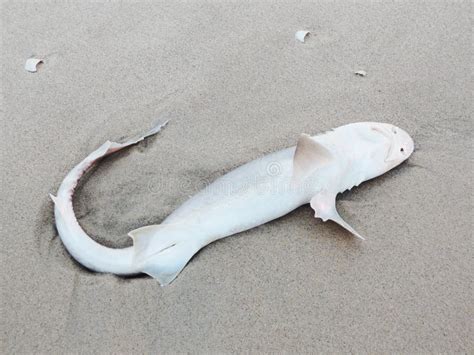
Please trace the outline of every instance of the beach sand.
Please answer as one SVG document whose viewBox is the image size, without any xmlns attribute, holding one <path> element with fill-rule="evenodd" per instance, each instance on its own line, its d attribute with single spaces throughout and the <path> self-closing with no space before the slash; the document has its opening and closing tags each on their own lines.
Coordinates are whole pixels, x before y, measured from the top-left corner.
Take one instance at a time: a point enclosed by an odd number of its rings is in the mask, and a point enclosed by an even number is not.
<svg viewBox="0 0 474 355">
<path fill-rule="evenodd" d="M 1 216 L 1 353 L 95 352 L 99 353 L 250 352 L 468 352 L 473 350 L 472 323 L 472 164 L 471 3 L 467 1 L 409 3 L 400 1 L 322 1 L 297 5 L 292 1 L 229 2 L 213 1 L 180 2 L 114 1 L 84 3 L 41 1 L 16 3 L 2 2 L 2 107 Z M 105 245 L 121 247 L 131 244 L 126 232 L 146 224 L 157 224 L 190 196 L 221 175 L 247 161 L 294 144 L 301 133 L 316 134 L 353 121 L 377 121 L 395 124 L 412 134 L 418 148 L 406 164 L 339 197 L 339 213 L 368 239 L 362 243 L 334 224 L 317 221 L 307 205 L 278 220 L 212 244 L 200 251 L 171 285 L 163 288 L 149 276 L 126 278 L 89 272 L 71 259 L 56 233 L 49 193 L 54 193 L 69 169 L 106 140 L 124 138 L 146 131 L 156 119 L 171 118 L 169 126 L 159 135 L 105 161 L 82 181 L 74 201 L 79 222 L 90 235 Z M 23 68 L 30 55 L 44 56 L 44 64 L 34 75 Z M 295 31 L 306 29 L 313 33 L 304 44 L 294 41 Z M 354 76 L 355 70 L 366 70 L 367 77 Z"/>
</svg>

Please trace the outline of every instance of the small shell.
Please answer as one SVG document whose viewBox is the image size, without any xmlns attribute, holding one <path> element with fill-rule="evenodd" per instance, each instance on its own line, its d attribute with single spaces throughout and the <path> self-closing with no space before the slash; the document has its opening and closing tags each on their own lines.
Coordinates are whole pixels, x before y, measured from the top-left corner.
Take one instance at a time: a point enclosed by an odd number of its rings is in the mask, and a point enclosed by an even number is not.
<svg viewBox="0 0 474 355">
<path fill-rule="evenodd" d="M 43 59 L 33 57 L 33 58 L 28 58 L 25 64 L 25 70 L 26 70 L 33 73 L 37 71 L 37 66 L 39 63 L 43 63 Z"/>
<path fill-rule="evenodd" d="M 356 71 L 354 74 L 358 76 L 364 77 L 367 76 L 367 72 L 363 70 L 358 70 L 360 71 Z"/>
<path fill-rule="evenodd" d="M 295 38 L 296 40 L 302 42 L 300 43 L 304 43 L 306 38 L 310 33 L 311 32 L 307 31 L 301 30 L 302 31 L 297 31 L 295 34 Z"/>
</svg>

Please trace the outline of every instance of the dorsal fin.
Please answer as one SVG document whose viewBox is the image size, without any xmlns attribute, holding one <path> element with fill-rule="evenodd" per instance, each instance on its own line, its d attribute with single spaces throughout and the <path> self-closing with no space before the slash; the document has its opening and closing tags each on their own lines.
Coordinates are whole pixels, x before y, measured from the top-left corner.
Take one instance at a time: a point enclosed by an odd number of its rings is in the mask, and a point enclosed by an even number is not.
<svg viewBox="0 0 474 355">
<path fill-rule="evenodd" d="M 293 181 L 299 182 L 312 173 L 316 169 L 328 164 L 333 158 L 332 153 L 325 147 L 321 144 L 317 142 L 308 135 L 306 134 L 301 134 L 297 144 L 293 160 Z"/>
</svg>

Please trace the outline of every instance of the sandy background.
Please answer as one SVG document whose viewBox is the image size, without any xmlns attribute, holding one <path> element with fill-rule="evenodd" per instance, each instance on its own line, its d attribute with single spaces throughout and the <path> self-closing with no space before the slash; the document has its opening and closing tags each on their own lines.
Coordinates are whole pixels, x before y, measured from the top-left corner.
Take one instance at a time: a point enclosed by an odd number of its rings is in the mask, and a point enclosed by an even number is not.
<svg viewBox="0 0 474 355">
<path fill-rule="evenodd" d="M 292 1 L 250 3 L 211 1 L 160 2 L 134 1 L 76 4 L 71 2 L 41 1 L 29 3 L 2 2 L 2 105 L 1 320 L 1 353 L 63 352 L 294 352 L 472 352 L 472 197 L 471 37 L 470 21 L 471 5 L 469 1 L 408 3 L 322 1 L 294 6 Z M 125 278 L 91 273 L 76 264 L 65 251 L 53 226 L 52 204 L 47 195 L 55 192 L 68 170 L 107 139 L 117 139 L 143 132 L 160 116 L 173 119 L 161 135 L 104 162 L 81 184 L 74 203 L 83 228 L 104 244 L 119 247 L 130 244 L 126 232 L 146 224 L 157 223 L 210 180 L 253 158 L 295 144 L 300 132 L 315 134 L 349 122 L 371 120 L 397 124 L 412 134 L 418 146 L 409 163 L 340 197 L 339 208 L 342 215 L 369 239 L 361 243 L 333 224 L 316 221 L 307 205 L 274 222 L 208 246 L 199 253 L 170 287 L 162 288 L 151 277 Z M 45 63 L 36 75 L 23 70 L 25 59 L 33 54 L 45 56 Z M 294 41 L 294 32 L 300 29 L 310 29 L 314 35 L 303 45 Z M 369 74 L 363 79 L 352 72 L 363 68 Z"/>
</svg>

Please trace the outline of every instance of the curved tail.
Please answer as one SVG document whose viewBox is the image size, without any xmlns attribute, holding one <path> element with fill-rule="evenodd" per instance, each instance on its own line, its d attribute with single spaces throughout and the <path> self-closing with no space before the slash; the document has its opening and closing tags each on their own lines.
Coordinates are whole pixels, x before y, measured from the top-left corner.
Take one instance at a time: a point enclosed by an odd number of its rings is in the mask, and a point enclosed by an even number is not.
<svg viewBox="0 0 474 355">
<path fill-rule="evenodd" d="M 79 180 L 94 164 L 102 158 L 129 146 L 136 144 L 146 138 L 159 132 L 168 122 L 158 124 L 143 136 L 128 141 L 124 143 L 119 143 L 108 141 L 101 146 L 89 155 L 69 172 L 61 184 L 56 196 L 50 195 L 55 205 L 54 211 L 57 230 L 61 239 L 69 253 L 80 263 L 89 269 L 100 272 L 115 273 L 113 274 L 124 275 L 136 274 L 140 272 L 133 263 L 134 254 L 133 247 L 121 249 L 114 249 L 103 246 L 96 242 L 86 234 L 79 224 L 75 216 L 73 208 L 72 199 L 73 194 Z"/>
</svg>

